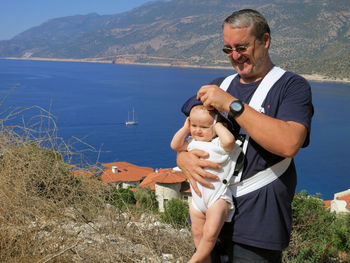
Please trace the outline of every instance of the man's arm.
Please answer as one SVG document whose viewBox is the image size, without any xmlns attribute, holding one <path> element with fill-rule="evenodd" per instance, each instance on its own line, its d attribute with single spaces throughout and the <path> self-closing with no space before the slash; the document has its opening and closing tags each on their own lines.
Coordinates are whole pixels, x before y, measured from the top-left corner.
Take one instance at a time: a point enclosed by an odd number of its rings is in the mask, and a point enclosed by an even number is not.
<svg viewBox="0 0 350 263">
<path fill-rule="evenodd" d="M 303 125 L 299 123 L 291 121 L 285 121 L 270 117 L 258 112 L 245 103 L 243 113 L 234 119 L 260 146 L 274 154 L 284 157 L 294 157 L 302 146 L 307 135 L 307 128 Z M 222 90 L 217 85 L 209 85 L 201 87 L 197 94 L 197 99 L 201 100 L 206 107 L 213 107 L 220 111 L 229 112 L 229 107 L 232 101 L 236 100 L 236 98 Z"/>
<path fill-rule="evenodd" d="M 303 145 L 307 135 L 307 128 L 303 125 L 299 123 L 291 121 L 285 121 L 273 118 L 258 112 L 246 105 L 245 112 L 236 118 L 237 123 L 261 146 L 268 151 L 280 156 L 293 158 L 296 155 Z"/>
</svg>

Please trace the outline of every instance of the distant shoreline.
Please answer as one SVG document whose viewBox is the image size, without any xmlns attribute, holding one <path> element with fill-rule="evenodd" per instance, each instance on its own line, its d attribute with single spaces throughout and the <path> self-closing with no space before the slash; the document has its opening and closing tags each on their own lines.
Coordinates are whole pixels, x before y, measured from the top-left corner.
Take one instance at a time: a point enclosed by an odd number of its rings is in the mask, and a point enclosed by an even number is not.
<svg viewBox="0 0 350 263">
<path fill-rule="evenodd" d="M 97 60 L 89 58 L 87 59 L 67 59 L 51 58 L 31 57 L 33 58 L 13 57 L 0 58 L 0 59 L 13 60 L 26 60 L 45 61 L 49 61 L 70 62 L 74 62 L 97 63 L 102 63 L 111 64 L 114 63 L 110 60 Z M 122 63 L 115 63 L 121 65 L 130 65 L 153 66 L 173 67 L 190 68 L 203 68 L 224 69 L 232 69 L 232 67 L 208 66 L 183 65 L 174 65 L 167 63 L 145 63 L 126 62 Z M 309 81 L 324 82 L 350 83 L 350 78 L 346 78 L 340 79 L 336 78 L 332 79 L 326 76 L 321 75 L 317 74 L 299 74 Z"/>
</svg>

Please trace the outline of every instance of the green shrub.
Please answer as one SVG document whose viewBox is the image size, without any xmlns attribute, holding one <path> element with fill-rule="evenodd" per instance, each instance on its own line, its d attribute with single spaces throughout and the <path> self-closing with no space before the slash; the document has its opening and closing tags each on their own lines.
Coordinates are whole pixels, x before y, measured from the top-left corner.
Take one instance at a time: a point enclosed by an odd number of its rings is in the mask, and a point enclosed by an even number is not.
<svg viewBox="0 0 350 263">
<path fill-rule="evenodd" d="M 156 198 L 155 191 L 154 191 L 149 188 L 144 188 L 140 187 L 134 192 L 134 196 L 137 202 L 137 207 L 141 209 L 144 209 L 153 211 L 157 211 L 158 207 L 158 203 Z"/>
<path fill-rule="evenodd" d="M 165 207 L 165 211 L 162 215 L 161 213 L 161 218 L 164 222 L 172 224 L 175 227 L 183 227 L 187 225 L 187 220 L 189 215 L 188 204 L 188 203 L 177 198 L 174 198 L 169 201 L 168 202 Z"/>
<path fill-rule="evenodd" d="M 332 240 L 332 245 L 338 250 L 344 252 L 350 252 L 350 214 L 340 214 L 337 219 L 333 227 L 334 234 Z"/>
<path fill-rule="evenodd" d="M 293 215 L 293 230 L 291 236 L 291 240 L 289 248 L 284 253 L 284 262 L 308 262 L 313 263 L 329 262 L 330 258 L 334 256 L 334 251 L 332 250 L 331 241 L 334 233 L 334 229 L 332 226 L 335 222 L 336 218 L 335 214 L 330 212 L 324 205 L 323 201 L 319 199 L 318 195 L 314 196 L 308 195 L 306 191 L 302 191 L 295 195 L 292 205 Z"/>
<path fill-rule="evenodd" d="M 116 188 L 112 189 L 112 196 L 114 205 L 116 205 L 119 209 L 125 208 L 129 205 L 134 205 L 136 202 L 136 198 L 135 200 L 134 193 L 129 189 L 131 188 L 126 189 L 122 188 L 119 189 Z"/>
</svg>

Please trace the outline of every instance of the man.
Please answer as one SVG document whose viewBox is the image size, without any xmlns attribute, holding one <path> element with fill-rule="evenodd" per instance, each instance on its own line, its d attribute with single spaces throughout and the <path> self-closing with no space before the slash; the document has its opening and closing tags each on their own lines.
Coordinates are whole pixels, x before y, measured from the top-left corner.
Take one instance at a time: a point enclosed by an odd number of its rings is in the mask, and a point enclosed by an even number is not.
<svg viewBox="0 0 350 263">
<path fill-rule="evenodd" d="M 247 146 L 243 171 L 240 178 L 243 181 L 286 159 L 293 158 L 301 148 L 308 146 L 313 110 L 310 87 L 305 79 L 291 72 L 285 72 L 271 83 L 269 91 L 262 101 L 262 109 L 258 111 L 248 104 L 265 77 L 275 68 L 269 56 L 269 49 L 271 41 L 270 29 L 265 19 L 259 12 L 249 9 L 239 10 L 224 20 L 223 27 L 224 50 L 238 74 L 230 83 L 226 92 L 219 87 L 222 83 L 224 78 L 215 79 L 210 85 L 202 86 L 195 97 L 209 108 L 214 108 L 221 112 L 226 112 L 236 128 L 235 132 L 245 133 L 250 137 Z M 296 189 L 296 169 L 292 159 L 284 171 L 278 175 L 277 179 L 253 191 L 236 198 L 236 211 L 232 223 L 225 224 L 221 232 L 217 245 L 212 254 L 212 262 L 281 262 L 282 252 L 289 244 L 292 220 L 291 203 Z M 207 187 L 213 187 L 206 179 L 217 179 L 203 168 L 221 169 L 219 165 L 206 160 L 208 153 L 198 150 L 194 150 L 190 152 L 178 152 L 177 162 L 179 167 L 183 170 L 196 193 L 200 195 L 196 181 Z M 190 108 L 191 98 L 182 109 Z"/>
</svg>

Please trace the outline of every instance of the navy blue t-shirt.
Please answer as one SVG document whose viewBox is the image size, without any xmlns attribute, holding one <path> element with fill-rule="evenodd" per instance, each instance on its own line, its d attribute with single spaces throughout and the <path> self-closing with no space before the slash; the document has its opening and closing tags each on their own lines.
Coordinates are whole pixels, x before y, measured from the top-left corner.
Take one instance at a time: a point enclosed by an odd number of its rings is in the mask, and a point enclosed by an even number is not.
<svg viewBox="0 0 350 263">
<path fill-rule="evenodd" d="M 231 236 L 233 241 L 239 243 L 261 248 L 273 250 L 283 250 L 288 246 L 292 224 L 292 218 L 291 203 L 295 192 L 297 180 L 294 162 L 292 162 L 286 172 L 275 181 L 264 187 L 236 199 L 236 209 L 234 217 L 231 223 L 225 223 L 220 235 Z M 306 147 L 309 143 L 309 137 L 313 112 L 311 88 L 307 81 L 300 76 L 290 72 L 286 72 L 271 88 L 262 106 L 266 115 L 285 121 L 294 121 L 302 124 L 308 128 L 308 135 L 303 147 Z M 267 151 L 260 146 L 250 137 L 246 155 L 246 161 L 242 176 L 242 180 L 246 179 L 282 160 L 283 158 Z M 238 75 L 231 83 L 227 91 L 229 93 L 235 97 L 248 104 L 251 98 L 261 81 L 249 84 L 241 84 Z M 210 83 L 220 85 L 224 78 L 219 78 Z M 239 128 L 236 122 L 232 120 L 236 129 Z"/>
</svg>

